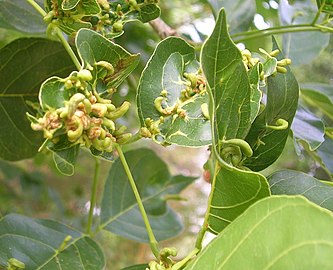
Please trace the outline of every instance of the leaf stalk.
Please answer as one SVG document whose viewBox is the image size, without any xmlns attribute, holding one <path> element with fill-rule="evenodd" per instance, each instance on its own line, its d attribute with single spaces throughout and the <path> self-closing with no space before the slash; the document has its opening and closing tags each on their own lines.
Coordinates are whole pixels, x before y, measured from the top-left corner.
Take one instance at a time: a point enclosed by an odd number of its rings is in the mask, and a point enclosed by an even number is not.
<svg viewBox="0 0 333 270">
<path fill-rule="evenodd" d="M 100 172 L 100 159 L 96 157 L 95 160 L 95 164 L 94 175 L 91 192 L 90 207 L 88 216 L 87 229 L 87 234 L 91 235 L 91 232 L 93 220 L 93 216 L 94 210 L 96 203 L 97 191 L 98 183 Z"/>
<path fill-rule="evenodd" d="M 125 157 L 121 148 L 119 145 L 116 145 L 116 149 L 119 155 L 119 157 L 129 181 L 135 197 L 146 228 L 150 244 L 150 247 L 155 257 L 159 260 L 160 255 L 159 254 L 159 250 L 157 241 L 155 237 L 152 229 L 146 212 L 141 198 L 138 190 L 136 186 L 135 181 L 133 177 Z"/>
</svg>

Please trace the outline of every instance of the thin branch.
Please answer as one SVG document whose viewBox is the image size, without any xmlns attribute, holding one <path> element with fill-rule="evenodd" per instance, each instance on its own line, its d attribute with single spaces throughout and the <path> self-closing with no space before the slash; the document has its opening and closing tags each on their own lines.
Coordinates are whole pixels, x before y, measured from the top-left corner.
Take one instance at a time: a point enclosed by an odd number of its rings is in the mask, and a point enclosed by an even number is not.
<svg viewBox="0 0 333 270">
<path fill-rule="evenodd" d="M 157 18 L 149 22 L 149 23 L 157 34 L 158 34 L 161 39 L 164 39 L 170 36 L 180 36 L 175 29 L 172 28 L 164 22 L 161 18 Z"/>
</svg>

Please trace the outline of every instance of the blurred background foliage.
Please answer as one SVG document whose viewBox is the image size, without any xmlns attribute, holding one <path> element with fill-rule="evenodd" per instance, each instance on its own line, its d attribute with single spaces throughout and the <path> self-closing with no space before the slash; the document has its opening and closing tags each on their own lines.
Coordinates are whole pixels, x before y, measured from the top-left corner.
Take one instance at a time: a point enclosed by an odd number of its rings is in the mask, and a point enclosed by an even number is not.
<svg viewBox="0 0 333 270">
<path fill-rule="evenodd" d="M 0 216 L 10 213 L 20 213 L 34 217 L 51 218 L 64 222 L 80 229 L 84 229 L 89 203 L 90 191 L 94 165 L 90 154 L 81 150 L 74 177 L 66 177 L 57 172 L 50 153 L 44 152 L 39 154 L 33 159 L 16 162 L 0 161 Z M 291 16 L 293 21 L 302 15 L 289 14 L 291 7 L 309 7 L 309 3 L 316 8 L 314 1 L 289 1 L 292 6 L 286 1 L 262 0 L 251 1 L 215 0 L 161 0 L 159 4 L 162 10 L 161 17 L 167 24 L 194 45 L 199 51 L 203 41 L 214 27 L 214 15 L 211 9 L 226 6 L 231 32 L 237 39 L 240 30 L 254 29 L 263 29 L 280 25 Z M 190 149 L 173 146 L 164 148 L 146 140 L 142 140 L 129 147 L 134 148 L 145 146 L 156 150 L 159 156 L 167 162 L 173 174 L 180 173 L 199 177 L 197 181 L 183 192 L 184 201 L 172 202 L 180 214 L 185 224 L 185 233 L 180 237 L 169 241 L 169 245 L 176 246 L 185 255 L 191 248 L 205 212 L 206 200 L 210 186 L 204 180 L 202 176 L 203 171 L 202 167 L 209 154 L 206 148 Z M 125 25 L 125 33 L 115 41 L 132 52 L 141 54 L 141 62 L 119 90 L 119 95 L 115 95 L 114 103 L 119 104 L 125 99 L 132 101 L 131 110 L 123 120 L 136 131 L 139 126 L 135 105 L 136 88 L 142 71 L 160 38 L 150 25 L 132 22 Z M 307 44 L 314 41 L 307 33 L 299 33 L 298 39 L 307 41 L 298 51 L 289 50 L 291 59 L 302 59 L 307 61 L 296 61 L 292 68 L 300 84 L 311 83 L 320 83 L 332 88 L 333 70 L 333 42 L 329 34 L 325 35 L 316 48 L 306 50 Z M 277 162 L 263 172 L 265 176 L 280 168 L 300 170 L 321 179 L 330 180 L 331 176 L 327 169 L 333 168 L 330 154 L 326 151 L 331 145 L 330 140 L 323 145 L 321 158 L 307 150 L 307 144 L 300 142 L 295 149 L 293 139 L 290 137 L 283 153 Z M 132 263 L 146 262 L 150 253 L 147 245 L 138 243 L 104 232 L 98 239 L 105 251 L 108 262 L 107 269 L 118 269 Z M 260 48 L 271 49 L 271 36 L 246 40 L 239 45 L 256 52 Z M 24 36 L 36 36 L 36 35 L 0 28 L 0 48 L 14 40 Z M 307 105 L 308 109 L 318 114 L 328 128 L 332 125 L 332 119 L 302 98 L 301 103 Z M 100 188 L 104 185 L 104 180 L 112 164 L 103 160 Z M 250 20 L 243 25 L 238 20 L 246 13 L 250 13 Z M 281 44 L 286 45 L 286 36 L 279 35 L 277 38 Z M 100 208 L 96 207 L 95 213 L 98 217 Z M 100 190 L 99 202 L 101 198 L 102 190 Z"/>
</svg>

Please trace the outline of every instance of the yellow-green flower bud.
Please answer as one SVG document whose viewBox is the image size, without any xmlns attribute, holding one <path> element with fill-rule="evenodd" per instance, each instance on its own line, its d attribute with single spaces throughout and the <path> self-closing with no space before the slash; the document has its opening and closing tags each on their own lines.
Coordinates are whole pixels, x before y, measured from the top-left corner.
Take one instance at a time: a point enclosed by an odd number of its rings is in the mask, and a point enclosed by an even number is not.
<svg viewBox="0 0 333 270">
<path fill-rule="evenodd" d="M 107 111 L 107 106 L 104 104 L 98 103 L 94 103 L 96 104 L 92 104 L 91 109 L 93 114 L 99 117 L 104 117 L 106 115 Z"/>
<path fill-rule="evenodd" d="M 68 130 L 67 134 L 68 138 L 69 141 L 72 142 L 76 142 L 81 136 L 83 131 L 83 127 L 82 122 L 81 124 L 78 120 L 78 125 L 76 129 L 74 130 Z"/>
<path fill-rule="evenodd" d="M 84 69 L 80 70 L 77 74 L 77 77 L 85 81 L 90 81 L 94 78 L 93 77 L 91 73 L 88 69 Z"/>
<path fill-rule="evenodd" d="M 110 9 L 110 5 L 108 1 L 109 0 L 98 0 L 98 4 L 105 10 L 109 10 Z"/>
<path fill-rule="evenodd" d="M 152 135 L 148 128 L 144 127 L 143 126 L 140 130 L 140 135 L 145 138 L 151 138 L 152 136 Z"/>
<path fill-rule="evenodd" d="M 283 67 L 290 65 L 292 63 L 291 59 L 287 58 L 286 58 L 284 59 L 283 59 L 277 62 L 277 65 Z"/>
<path fill-rule="evenodd" d="M 113 27 L 113 31 L 116 32 L 122 32 L 123 30 L 123 23 L 120 21 L 118 21 L 114 23 L 112 27 Z"/>
<path fill-rule="evenodd" d="M 201 106 L 201 110 L 204 117 L 209 120 L 210 118 L 208 105 L 207 103 L 203 103 Z"/>
<path fill-rule="evenodd" d="M 117 143 L 120 144 L 125 144 L 132 138 L 132 134 L 130 133 L 125 133 L 123 134 L 118 137 L 117 138 Z"/>
<path fill-rule="evenodd" d="M 121 126 L 116 130 L 113 132 L 113 135 L 116 136 L 123 134 L 127 129 L 127 127 L 123 125 L 124 126 Z"/>
<path fill-rule="evenodd" d="M 131 103 L 127 101 L 124 101 L 122 105 L 114 110 L 115 111 L 108 112 L 106 115 L 106 117 L 112 120 L 114 120 L 119 118 L 123 116 L 129 110 Z"/>
<path fill-rule="evenodd" d="M 287 69 L 286 68 L 281 66 L 277 66 L 276 68 L 277 72 L 284 74 L 287 73 Z"/>
<path fill-rule="evenodd" d="M 112 131 L 116 130 L 115 129 L 115 124 L 112 120 L 105 118 L 103 118 L 103 125 L 105 126 Z"/>
<path fill-rule="evenodd" d="M 96 62 L 95 65 L 102 67 L 107 70 L 107 74 L 110 75 L 114 73 L 114 68 L 112 64 L 108 62 L 104 61 L 98 61 L 100 62 Z"/>
</svg>

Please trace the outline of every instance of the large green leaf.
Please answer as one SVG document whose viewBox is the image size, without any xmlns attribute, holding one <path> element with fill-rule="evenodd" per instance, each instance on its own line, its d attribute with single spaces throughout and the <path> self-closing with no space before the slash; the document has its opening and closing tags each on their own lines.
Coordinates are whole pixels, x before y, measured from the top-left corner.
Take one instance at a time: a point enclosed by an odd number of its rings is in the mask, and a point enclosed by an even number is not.
<svg viewBox="0 0 333 270">
<path fill-rule="evenodd" d="M 274 173 L 268 177 L 269 182 L 271 191 L 273 195 L 302 195 L 311 201 L 323 207 L 333 211 L 333 187 L 325 184 L 313 177 L 302 172 L 287 170 L 282 170 Z"/>
<path fill-rule="evenodd" d="M 13 29 L 18 31 L 27 33 L 32 34 L 38 34 L 45 33 L 46 29 L 46 25 L 43 20 L 39 13 L 26 1 L 18 0 L 0 0 L 0 28 L 4 28 Z"/>
<path fill-rule="evenodd" d="M 270 76 L 267 80 L 267 102 L 265 110 L 260 114 L 254 122 L 246 138 L 246 139 L 254 150 L 253 156 L 244 161 L 244 165 L 256 171 L 262 170 L 272 164 L 280 155 L 285 145 L 294 116 L 296 112 L 298 102 L 299 88 L 297 81 L 289 67 L 287 67 L 287 74 L 278 74 L 274 77 Z M 279 119 L 282 119 L 288 122 L 288 127 L 281 130 L 272 129 L 266 126 L 276 126 Z M 273 49 L 277 49 L 278 47 L 274 39 Z M 280 54 L 278 58 L 280 60 L 284 56 Z"/>
<path fill-rule="evenodd" d="M 199 65 L 195 59 L 195 50 L 181 38 L 171 37 L 160 42 L 152 56 L 148 62 L 139 82 L 137 98 L 138 112 L 142 126 L 145 126 L 145 119 L 149 118 L 154 121 L 159 121 L 160 117 L 164 116 L 164 122 L 159 124 L 160 133 L 153 137 L 156 141 L 166 144 L 175 144 L 187 146 L 197 146 L 208 145 L 211 141 L 210 124 L 207 118 L 203 114 L 201 107 L 204 103 L 208 104 L 208 96 L 206 92 L 202 94 L 198 93 L 183 102 L 180 102 L 181 96 L 181 92 L 188 87 L 183 73 L 195 73 L 199 70 Z M 170 115 L 164 115 L 156 109 L 154 104 L 156 99 L 162 97 L 161 92 L 166 90 L 168 92 L 165 98 L 167 106 L 172 107 L 176 104 L 180 104 L 177 109 L 183 109 L 186 114 L 185 118 L 178 116 L 176 112 Z"/>
<path fill-rule="evenodd" d="M 228 15 L 228 25 L 230 26 L 229 31 L 233 33 L 240 32 L 248 30 L 253 21 L 256 10 L 256 4 L 255 0 L 236 0 L 232 1 L 224 0 L 206 0 L 211 6 L 215 15 L 217 15 L 221 8 L 223 7 Z"/>
<path fill-rule="evenodd" d="M 332 230 L 333 222 L 333 216 L 330 212 L 321 208 L 301 197 L 274 196 L 260 201 L 252 206 L 242 215 L 229 226 L 201 252 L 194 262 L 184 269 L 187 270 L 200 270 L 204 269 L 225 270 L 235 270 L 294 269 L 312 270 L 315 269 L 328 270 L 332 268 L 333 236 Z"/>
<path fill-rule="evenodd" d="M 333 173 L 333 155 L 332 151 L 333 147 L 333 142 L 332 138 L 326 137 L 325 140 L 317 150 L 317 153 L 318 155 L 321 159 L 324 164 L 331 173 L 332 175 Z"/>
<path fill-rule="evenodd" d="M 333 88 L 331 85 L 316 83 L 306 83 L 308 84 L 303 84 L 301 87 L 301 99 L 308 105 L 321 112 L 332 119 L 333 119 Z"/>
<path fill-rule="evenodd" d="M 213 195 L 209 209 L 209 217 L 208 222 L 210 231 L 217 234 L 221 231 L 248 208 L 252 204 L 261 199 L 270 195 L 269 185 L 265 177 L 258 173 L 248 171 L 244 171 L 236 169 L 221 168 L 217 175 L 216 179 L 213 183 Z"/>
<path fill-rule="evenodd" d="M 131 54 L 124 49 L 120 46 L 105 38 L 101 35 L 92 30 L 86 29 L 82 29 L 78 31 L 76 38 L 76 44 L 78 52 L 83 63 L 85 67 L 90 66 L 89 65 L 93 67 L 96 63 L 100 61 L 104 61 L 108 62 L 112 65 L 114 69 L 114 73 L 110 75 L 107 79 L 108 82 L 107 85 L 108 88 L 115 87 L 119 86 L 124 79 L 134 70 L 137 65 L 139 61 L 139 54 Z"/>
<path fill-rule="evenodd" d="M 239 138 L 242 139 L 246 136 L 251 124 L 251 109 L 250 105 L 251 89 L 248 75 L 242 60 L 242 56 L 240 51 L 232 41 L 228 33 L 225 12 L 223 8 L 219 15 L 212 35 L 208 38 L 203 47 L 201 54 L 201 62 L 204 73 L 206 77 L 214 99 L 215 117 L 214 125 L 217 132 L 216 140 Z"/>
<path fill-rule="evenodd" d="M 309 149 L 312 151 L 316 150 L 320 146 L 324 140 L 325 128 L 324 123 L 317 116 L 306 110 L 302 107 L 299 107 L 297 111 L 293 122 L 291 128 L 293 132 L 294 137 L 298 142 L 298 140 L 305 141 L 309 145 Z"/>
<path fill-rule="evenodd" d="M 125 155 L 147 212 L 150 223 L 157 239 L 162 240 L 173 237 L 181 232 L 183 227 L 177 215 L 166 203 L 168 195 L 176 195 L 195 179 L 191 177 L 179 176 L 171 176 L 166 165 L 153 151 L 146 149 L 138 149 L 126 153 Z M 147 242 L 148 238 L 144 223 L 139 210 L 132 190 L 120 160 L 118 158 L 115 162 L 110 171 L 106 181 L 101 208 L 101 222 L 100 227 L 104 229 L 127 238 L 142 242 Z"/>
<path fill-rule="evenodd" d="M 38 38 L 25 38 L 16 40 L 4 47 L 0 51 L 0 123 L 1 127 L 0 138 L 0 157 L 9 160 L 17 160 L 31 157 L 35 155 L 42 141 L 41 134 L 32 130 L 30 124 L 26 116 L 27 111 L 33 113 L 32 108 L 26 102 L 38 102 L 38 94 L 39 88 L 43 81 L 53 75 L 65 75 L 75 68 L 70 58 L 60 43 Z"/>
<path fill-rule="evenodd" d="M 0 220 L 0 267 L 6 267 L 9 259 L 15 259 L 25 264 L 25 270 L 32 270 L 43 269 L 47 270 L 70 269 L 103 270 L 105 266 L 105 262 L 103 253 L 98 245 L 90 238 L 62 224 L 48 220 L 33 219 L 19 215 L 11 214 Z"/>
<path fill-rule="evenodd" d="M 283 36 L 283 49 L 287 57 L 292 59 L 294 65 L 307 64 L 317 57 L 321 50 L 322 50 L 328 46 L 330 38 L 330 34 L 321 32 L 312 31 L 306 31 L 298 33 L 288 33 Z M 295 1 L 292 6 L 286 1 L 281 1 L 279 5 L 279 14 L 282 25 L 299 24 L 307 24 L 312 23 L 313 19 L 317 13 L 317 9 L 313 1 L 309 0 L 303 1 Z"/>
</svg>

